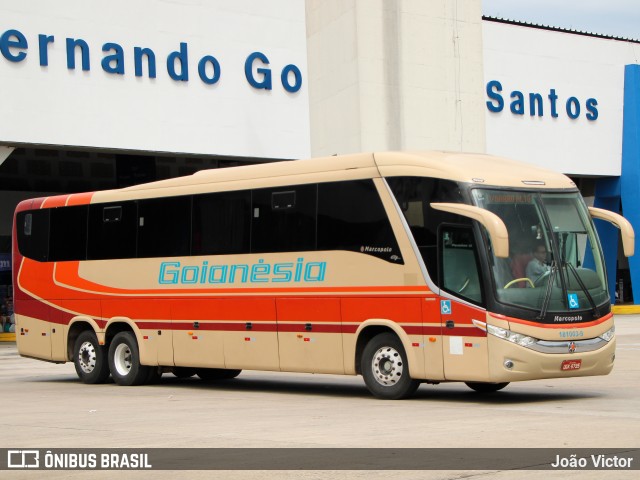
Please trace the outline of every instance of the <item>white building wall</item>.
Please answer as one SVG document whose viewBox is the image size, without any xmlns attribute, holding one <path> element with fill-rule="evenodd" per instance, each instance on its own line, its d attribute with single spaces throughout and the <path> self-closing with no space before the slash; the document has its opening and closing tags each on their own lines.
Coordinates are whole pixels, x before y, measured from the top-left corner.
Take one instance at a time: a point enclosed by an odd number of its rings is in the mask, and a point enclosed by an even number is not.
<svg viewBox="0 0 640 480">
<path fill-rule="evenodd" d="M 462 151 L 484 151 L 485 145 L 483 87 L 481 14 L 480 1 L 422 0 L 307 0 L 307 35 L 310 88 L 311 140 L 313 156 L 374 150 L 440 149 Z"/>
<path fill-rule="evenodd" d="M 621 172 L 622 128 L 624 77 L 624 65 L 638 62 L 640 58 L 640 45 L 633 43 L 486 21 L 483 26 L 485 85 L 492 80 L 500 81 L 505 108 L 499 112 L 493 112 L 485 105 L 487 153 L 510 157 L 568 174 L 618 176 Z M 514 90 L 524 94 L 525 111 L 523 115 L 515 115 L 510 111 L 511 95 Z M 543 116 L 530 115 L 529 93 L 539 93 L 543 99 Z M 573 96 L 582 107 L 579 116 L 573 120 L 566 112 L 566 101 Z M 597 118 L 590 120 L 587 116 L 587 99 L 596 99 Z M 550 89 L 555 89 L 557 118 L 551 116 Z M 485 100 L 497 104 L 485 91 Z"/>
<path fill-rule="evenodd" d="M 146 151 L 279 158 L 304 158 L 310 154 L 308 98 L 307 91 L 305 5 L 301 0 L 171 0 L 112 0 L 108 2 L 81 0 L 30 0 L 26 2 L 0 0 L 0 37 L 10 30 L 19 31 L 24 37 L 26 49 L 16 44 L 17 37 L 5 36 L 5 51 L 0 57 L 0 82 L 3 92 L 0 143 L 41 144 Z M 258 68 L 270 69 L 272 77 L 272 90 L 252 88 L 245 75 L 245 60 L 254 52 L 262 52 L 270 63 L 254 62 L 252 72 L 257 80 L 263 80 Z M 76 69 L 69 69 L 67 62 L 66 38 L 83 39 L 90 49 L 90 70 L 82 71 L 79 54 L 75 53 Z M 145 60 L 141 77 L 134 75 L 134 47 L 150 48 L 156 56 L 156 78 L 150 78 Z M 123 50 L 124 74 L 108 73 L 102 64 L 105 57 L 114 54 L 114 50 L 102 51 L 107 43 L 117 43 Z M 201 80 L 198 69 L 200 59 L 212 55 L 220 64 L 220 79 L 211 85 Z M 283 67 L 294 64 L 301 71 L 302 87 L 292 94 L 283 88 L 280 77 Z M 183 65 L 174 61 L 176 73 L 182 73 L 184 65 L 188 65 L 188 81 L 171 79 L 166 61 L 173 52 L 180 52 L 181 42 L 187 45 Z M 40 34 L 55 37 L 47 46 L 48 66 L 41 66 Z M 214 75 L 213 63 L 209 62 L 204 73 L 210 78 Z M 7 54 L 14 57 L 26 54 L 21 61 L 13 62 L 5 58 Z M 290 73 L 288 82 L 295 83 Z"/>
</svg>

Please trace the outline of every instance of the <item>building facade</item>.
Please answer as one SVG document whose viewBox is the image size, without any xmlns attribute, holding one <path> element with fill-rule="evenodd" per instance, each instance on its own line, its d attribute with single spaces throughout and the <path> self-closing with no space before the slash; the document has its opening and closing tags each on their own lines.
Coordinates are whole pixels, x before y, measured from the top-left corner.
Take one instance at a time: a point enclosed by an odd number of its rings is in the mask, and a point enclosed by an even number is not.
<svg viewBox="0 0 640 480">
<path fill-rule="evenodd" d="M 10 237 L 13 209 L 21 199 L 49 194 L 99 190 L 192 173 L 200 169 L 376 150 L 450 150 L 498 154 L 559 171 L 572 177 L 590 203 L 623 212 L 640 232 L 640 134 L 640 42 L 482 17 L 481 1 L 428 0 L 241 0 L 111 1 L 109 7 L 81 0 L 13 2 L 0 0 L 0 79 L 5 93 L 0 131 L 0 293 L 7 313 L 10 308 Z M 622 301 L 632 301 L 632 284 L 640 285 L 640 263 L 617 256 L 617 233 L 599 225 L 607 253 L 610 281 Z"/>
</svg>

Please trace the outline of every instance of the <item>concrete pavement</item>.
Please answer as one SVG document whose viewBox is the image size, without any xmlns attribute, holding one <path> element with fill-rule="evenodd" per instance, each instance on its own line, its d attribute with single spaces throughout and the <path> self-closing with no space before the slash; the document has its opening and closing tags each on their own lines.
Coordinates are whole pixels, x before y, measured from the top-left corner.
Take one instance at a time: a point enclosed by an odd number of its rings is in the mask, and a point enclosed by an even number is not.
<svg viewBox="0 0 640 480">
<path fill-rule="evenodd" d="M 165 373 L 160 384 L 140 387 L 119 387 L 114 384 L 84 385 L 78 381 L 72 364 L 58 365 L 18 357 L 14 343 L 0 343 L 0 402 L 0 448 L 123 448 L 336 447 L 391 447 L 395 448 L 472 447 L 640 448 L 640 315 L 617 316 L 617 354 L 615 370 L 606 377 L 543 380 L 513 384 L 493 395 L 479 396 L 462 384 L 422 385 L 413 399 L 405 401 L 380 401 L 370 396 L 360 377 L 349 377 L 248 371 L 226 384 L 207 384 L 195 378 L 179 379 Z M 638 472 L 497 472 L 461 471 L 432 472 L 318 471 L 277 472 L 238 471 L 168 472 L 48 472 L 46 478 L 112 478 L 115 474 L 123 478 L 230 478 L 234 479 L 295 478 L 467 478 L 477 476 L 483 478 L 635 478 Z M 2 478 L 41 478 L 44 472 L 2 472 Z"/>
</svg>

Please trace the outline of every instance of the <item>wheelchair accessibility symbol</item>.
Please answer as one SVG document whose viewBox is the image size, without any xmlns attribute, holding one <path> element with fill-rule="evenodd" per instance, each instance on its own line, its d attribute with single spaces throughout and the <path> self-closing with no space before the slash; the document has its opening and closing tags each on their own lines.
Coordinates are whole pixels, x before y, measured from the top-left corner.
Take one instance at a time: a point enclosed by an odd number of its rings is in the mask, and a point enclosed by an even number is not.
<svg viewBox="0 0 640 480">
<path fill-rule="evenodd" d="M 575 293 L 569 293 L 568 296 L 568 304 L 570 309 L 576 309 L 580 308 L 578 297 L 579 296 Z"/>
<path fill-rule="evenodd" d="M 449 300 L 441 300 L 441 314 L 451 314 L 452 312 L 451 305 L 451 301 Z"/>
</svg>

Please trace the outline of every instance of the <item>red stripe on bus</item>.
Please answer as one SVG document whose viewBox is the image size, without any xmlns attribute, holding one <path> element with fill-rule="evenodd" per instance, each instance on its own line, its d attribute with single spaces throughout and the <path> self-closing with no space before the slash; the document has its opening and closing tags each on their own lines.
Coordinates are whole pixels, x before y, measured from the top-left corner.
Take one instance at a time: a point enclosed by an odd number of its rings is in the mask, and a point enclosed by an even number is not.
<svg viewBox="0 0 640 480">
<path fill-rule="evenodd" d="M 487 337 L 487 332 L 486 332 L 474 327 L 470 328 L 458 327 L 452 328 L 444 328 L 442 331 L 442 335 L 447 336 L 452 336 L 481 337 Z"/>
</svg>

